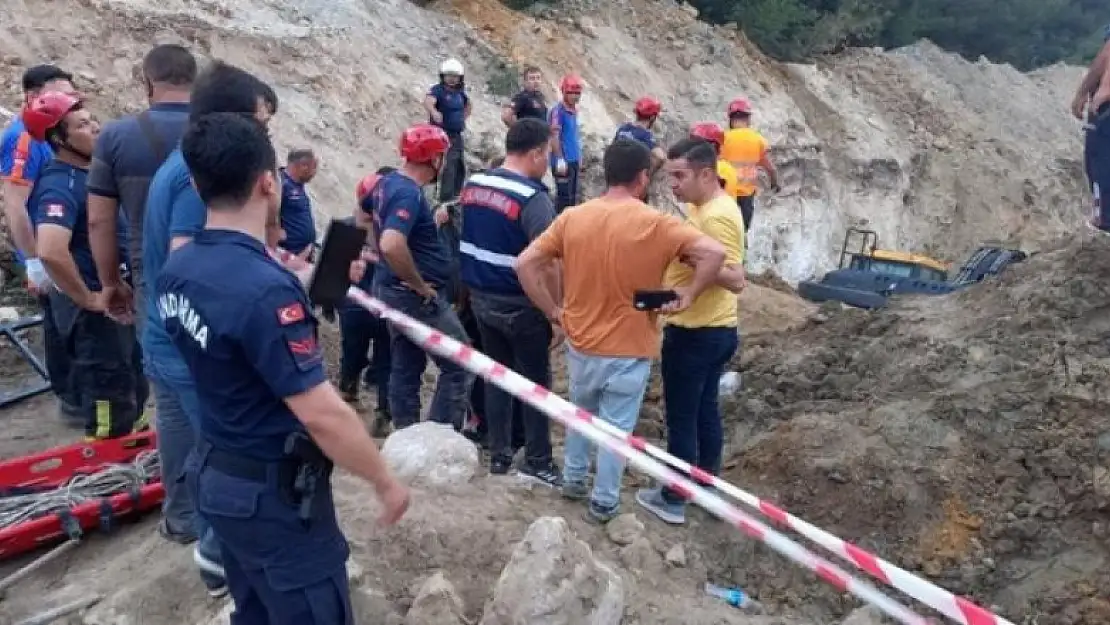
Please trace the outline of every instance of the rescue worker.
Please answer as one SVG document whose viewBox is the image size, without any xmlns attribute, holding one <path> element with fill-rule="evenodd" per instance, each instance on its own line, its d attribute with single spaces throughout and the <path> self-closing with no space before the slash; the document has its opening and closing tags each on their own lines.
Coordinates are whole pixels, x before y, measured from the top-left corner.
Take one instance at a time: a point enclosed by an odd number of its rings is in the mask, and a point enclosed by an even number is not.
<svg viewBox="0 0 1110 625">
<path fill-rule="evenodd" d="M 777 171 L 769 157 L 767 141 L 760 133 L 751 127 L 752 108 L 750 102 L 742 97 L 731 101 L 727 109 L 729 128 L 725 133 L 720 153 L 721 157 L 730 162 L 738 173 L 739 187 L 739 195 L 737 199 L 744 221 L 745 231 L 750 233 L 754 217 L 755 199 L 758 190 L 759 170 L 763 169 L 769 177 L 770 187 L 773 192 L 778 192 L 780 188 Z"/>
<path fill-rule="evenodd" d="M 341 337 L 340 380 L 339 388 L 344 400 L 357 405 L 359 393 L 359 379 L 365 369 L 365 386 L 374 388 L 377 402 L 371 432 L 374 437 L 387 436 L 391 420 L 388 401 L 388 385 L 390 374 L 390 340 L 387 323 L 361 306 L 349 301 L 341 304 L 338 311 Z M 359 209 L 374 213 L 372 201 L 373 192 L 381 177 L 395 171 L 394 167 L 383 167 L 361 179 L 356 188 L 356 193 Z M 370 270 L 357 285 L 367 293 L 372 293 L 374 271 Z M 370 237 L 367 242 L 376 265 L 380 258 L 373 246 L 374 237 Z M 372 345 L 373 357 L 368 357 Z M 352 224 L 358 217 L 351 217 Z"/>
<path fill-rule="evenodd" d="M 653 128 L 662 110 L 662 105 L 660 101 L 650 96 L 646 96 L 637 100 L 634 107 L 635 121 L 622 124 L 615 133 L 614 140 L 622 138 L 636 141 L 644 145 L 651 151 L 653 165 L 651 170 L 652 174 L 666 162 L 666 152 L 656 144 L 653 132 Z"/>
<path fill-rule="evenodd" d="M 145 369 L 154 387 L 157 409 L 156 422 L 163 475 L 182 476 L 186 459 L 196 446 L 202 410 L 196 381 L 163 324 L 152 289 L 146 289 L 145 320 L 142 339 Z M 204 205 L 194 186 L 181 149 L 176 148 L 152 178 L 148 195 L 143 238 L 143 253 L 147 285 L 153 285 L 172 250 L 180 248 L 204 228 L 206 214 Z M 215 59 L 198 76 L 190 97 L 190 122 L 212 113 L 231 113 L 254 116 L 263 123 L 267 123 L 275 106 L 266 99 L 266 86 L 252 74 Z M 186 543 L 196 539 L 193 558 L 209 594 L 216 596 L 227 592 L 219 544 L 202 516 L 196 513 L 195 495 L 189 492 L 184 481 L 167 480 L 161 534 L 167 540 Z M 280 225 L 275 204 L 274 217 Z"/>
<path fill-rule="evenodd" d="M 522 75 L 523 81 L 522 90 L 503 106 L 501 118 L 506 127 L 511 127 L 518 119 L 532 118 L 547 121 L 548 109 L 545 96 L 541 90 L 542 80 L 542 71 L 536 66 L 527 66 L 524 70 Z"/>
<path fill-rule="evenodd" d="M 246 115 L 217 112 L 194 119 L 182 140 L 181 152 L 207 210 L 205 229 L 169 256 L 156 281 L 156 308 L 167 332 L 195 378 L 202 405 L 198 450 L 191 456 L 186 478 L 198 496 L 198 508 L 220 539 L 226 576 L 235 607 L 231 625 L 354 625 L 345 564 L 350 550 L 336 519 L 330 479 L 334 464 L 371 483 L 383 507 L 381 522 L 394 524 L 408 508 L 409 492 L 393 476 L 357 415 L 327 380 L 312 307 L 299 280 L 270 257 L 263 242 L 270 215 L 277 210 L 280 196 L 276 156 L 264 125 Z"/>
<path fill-rule="evenodd" d="M 723 190 L 717 168 L 717 149 L 707 140 L 690 136 L 669 149 L 666 170 L 675 198 L 686 204 L 686 221 L 725 249 L 725 263 L 714 282 L 693 301 L 689 308 L 665 317 L 661 355 L 668 453 L 712 474 L 719 474 L 723 445 L 723 426 L 718 404 L 719 382 L 725 367 L 739 347 L 737 296 L 746 284 L 742 263 L 744 255 L 744 226 L 734 199 Z M 679 525 L 685 522 L 685 500 L 665 487 L 638 490 L 636 502 L 667 523 Z M 671 261 L 664 276 L 664 288 L 678 288 L 690 282 L 694 272 L 680 261 Z"/>
<path fill-rule="evenodd" d="M 548 122 L 552 132 L 552 153 L 550 159 L 551 170 L 556 186 L 556 211 L 560 213 L 569 207 L 579 204 L 579 180 L 581 151 L 582 153 L 578 114 L 578 106 L 584 87 L 582 79 L 575 75 L 567 75 L 560 82 L 561 100 L 552 107 L 548 115 Z"/>
<path fill-rule="evenodd" d="M 15 246 L 17 257 L 23 265 L 28 289 L 37 299 L 42 311 L 45 362 L 51 388 L 58 402 L 58 415 L 65 423 L 84 428 L 84 419 L 80 407 L 80 401 L 71 385 L 70 364 L 67 347 L 54 323 L 48 292 L 51 287 L 48 275 L 35 249 L 35 227 L 28 202 L 31 190 L 40 172 L 54 157 L 47 142 L 35 140 L 27 133 L 21 115 L 16 115 L 0 135 L 0 192 L 8 231 Z M 23 105 L 27 107 L 40 93 L 51 92 L 75 93 L 70 75 L 54 65 L 37 65 L 26 70 L 22 77 Z"/>
<path fill-rule="evenodd" d="M 691 282 L 675 288 L 677 299 L 664 306 L 665 313 L 683 311 L 716 279 L 726 254 L 719 244 L 678 219 L 644 204 L 640 199 L 649 183 L 650 151 L 638 142 L 619 138 L 606 149 L 603 164 L 607 191 L 600 197 L 564 213 L 516 258 L 515 268 L 523 290 L 553 326 L 559 326 L 566 332 L 571 401 L 623 431 L 631 434 L 636 425 L 651 372 L 651 360 L 659 357 L 659 336 L 655 313 L 637 310 L 633 303 L 636 290 L 659 288 L 668 264 L 679 258 L 695 268 Z M 585 518 L 594 523 L 606 523 L 618 515 L 624 458 L 599 449 L 592 491 L 587 485 L 591 445 L 586 437 L 569 431 L 566 435 L 562 494 L 568 499 L 589 501 Z"/>
<path fill-rule="evenodd" d="M 30 202 L 35 215 L 39 256 L 56 288 L 49 291 L 54 321 L 69 351 L 72 379 L 84 421 L 86 440 L 114 438 L 132 433 L 148 394 L 133 326 L 118 323 L 107 316 L 88 238 L 86 192 L 88 169 L 100 126 L 78 96 L 59 92 L 45 92 L 23 109 L 22 118 L 28 133 L 36 140 L 48 142 L 55 156 L 41 173 L 32 191 Z M 128 276 L 125 231 L 121 238 L 121 275 Z"/>
<path fill-rule="evenodd" d="M 728 196 L 733 198 L 739 206 L 739 198 L 742 194 L 736 170 L 728 161 L 720 157 L 720 150 L 724 140 L 724 130 L 714 122 L 700 122 L 693 125 L 690 130 L 690 136 L 706 140 L 712 144 L 718 157 L 716 164 L 716 170 L 722 187 Z"/>
<path fill-rule="evenodd" d="M 451 142 L 444 130 L 433 125 L 419 124 L 404 130 L 398 144 L 404 163 L 398 171 L 382 176 L 371 195 L 373 214 L 366 213 L 364 202 L 361 220 L 371 219 L 381 260 L 374 274 L 374 291 L 377 298 L 386 304 L 462 342 L 467 342 L 466 334 L 446 292 L 450 279 L 451 254 L 439 235 L 432 210 L 422 191 L 423 186 L 435 182 Z M 421 409 L 419 392 L 428 354 L 391 326 L 391 366 L 388 401 L 395 430 L 419 422 Z M 432 356 L 440 371 L 429 415 L 430 420 L 462 428 L 474 375 L 448 359 Z"/>
<path fill-rule="evenodd" d="M 466 176 L 464 156 L 465 152 L 463 133 L 472 110 L 470 100 L 465 85 L 463 64 L 457 59 L 449 58 L 440 65 L 439 82 L 431 87 L 424 100 L 424 106 L 429 116 L 430 123 L 442 129 L 449 138 L 450 147 L 443 162 L 443 170 L 439 183 L 439 202 L 447 202 L 457 197 Z"/>
<path fill-rule="evenodd" d="M 197 61 L 186 48 L 171 43 L 154 47 L 144 58 L 142 65 L 143 80 L 149 105 L 147 111 L 109 122 L 100 134 L 89 175 L 89 236 L 107 307 L 115 317 L 133 319 L 140 333 L 144 321 L 142 245 L 147 196 L 152 178 L 180 140 L 187 124 L 189 95 L 197 74 Z M 129 259 L 135 292 L 120 278 L 117 269 L 120 263 L 115 251 L 119 248 L 117 216 L 122 209 L 128 220 Z"/>
<path fill-rule="evenodd" d="M 317 172 L 318 160 L 311 149 L 294 149 L 289 152 L 285 167 L 281 168 L 282 194 L 280 209 L 281 225 L 286 237 L 279 244 L 282 248 L 307 261 L 312 262 L 316 239 L 316 231 L 311 201 L 304 186 L 313 179 Z"/>
<path fill-rule="evenodd" d="M 549 162 L 551 129 L 544 121 L 524 118 L 511 125 L 505 140 L 506 159 L 503 166 L 469 178 L 460 197 L 462 213 L 461 276 L 470 291 L 470 300 L 480 334 L 483 352 L 545 388 L 551 385 L 550 349 L 556 333 L 551 324 L 525 294 L 513 269 L 516 257 L 528 244 L 542 234 L 556 217 L 547 186 L 541 181 Z M 512 469 L 514 450 L 512 446 L 514 398 L 494 384 L 486 385 L 484 399 L 490 450 L 490 474 L 506 474 Z M 558 467 L 553 462 L 548 420 L 544 414 L 526 403 L 522 408 L 525 443 L 525 459 L 518 473 L 549 486 L 560 487 L 562 482 Z"/>
<path fill-rule="evenodd" d="M 1093 203 L 1090 222 L 1096 228 L 1110 231 L 1110 212 L 1104 210 L 1106 205 L 1102 198 L 1110 187 L 1110 25 L 1105 28 L 1105 43 L 1092 63 L 1078 88 L 1071 105 L 1072 114 L 1078 119 L 1085 120 L 1085 139 L 1084 154 L 1085 168 L 1092 193 Z"/>
</svg>

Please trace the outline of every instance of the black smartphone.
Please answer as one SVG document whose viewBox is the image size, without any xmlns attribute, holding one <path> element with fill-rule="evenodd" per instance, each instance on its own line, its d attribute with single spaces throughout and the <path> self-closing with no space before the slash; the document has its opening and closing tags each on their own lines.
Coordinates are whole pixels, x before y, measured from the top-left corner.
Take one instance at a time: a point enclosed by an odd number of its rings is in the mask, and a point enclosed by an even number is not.
<svg viewBox="0 0 1110 625">
<path fill-rule="evenodd" d="M 678 299 L 678 294 L 672 290 L 635 290 L 633 298 L 633 305 L 637 310 L 646 311 L 652 311 L 657 310 L 666 304 Z"/>
</svg>

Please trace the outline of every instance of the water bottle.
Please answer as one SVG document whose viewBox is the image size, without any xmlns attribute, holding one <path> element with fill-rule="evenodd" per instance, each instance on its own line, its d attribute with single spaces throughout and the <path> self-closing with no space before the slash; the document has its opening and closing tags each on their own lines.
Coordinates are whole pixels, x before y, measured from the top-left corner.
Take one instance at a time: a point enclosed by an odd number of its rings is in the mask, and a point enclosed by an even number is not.
<svg viewBox="0 0 1110 625">
<path fill-rule="evenodd" d="M 724 601 L 734 607 L 744 609 L 753 609 L 759 605 L 745 593 L 741 590 L 737 588 L 726 588 L 710 583 L 706 583 L 705 588 L 705 592 L 710 596 L 718 598 Z"/>
</svg>

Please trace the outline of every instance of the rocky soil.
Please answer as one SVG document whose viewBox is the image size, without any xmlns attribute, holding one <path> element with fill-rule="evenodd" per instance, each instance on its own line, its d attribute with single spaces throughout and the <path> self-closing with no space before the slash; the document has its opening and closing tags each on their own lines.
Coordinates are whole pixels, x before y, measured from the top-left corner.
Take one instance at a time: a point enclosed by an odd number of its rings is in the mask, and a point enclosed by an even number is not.
<svg viewBox="0 0 1110 625">
<path fill-rule="evenodd" d="M 497 105 L 511 92 L 521 65 L 539 64 L 552 87 L 564 70 L 579 71 L 588 83 L 582 118 L 588 143 L 586 192 L 597 191 L 599 151 L 641 93 L 653 93 L 666 103 L 659 134 L 673 140 L 693 121 L 718 118 L 725 103 L 739 93 L 751 98 L 784 173 L 784 192 L 763 200 L 752 236 L 751 269 L 770 269 L 791 283 L 828 268 L 836 259 L 845 226 L 871 226 L 885 246 L 909 248 L 957 261 L 979 243 L 993 239 L 1041 253 L 992 283 L 944 298 L 906 299 L 881 313 L 820 309 L 799 301 L 780 279 L 759 280 L 742 296 L 744 349 L 736 362 L 744 388 L 728 402 L 727 479 L 897 563 L 992 606 L 1020 625 L 1103 625 L 1110 621 L 1108 531 L 1110 427 L 1101 383 L 1109 372 L 1110 240 L 1076 235 L 1085 212 L 1078 126 L 1064 108 L 1081 70 L 1062 66 L 1023 75 L 1009 67 L 963 61 L 926 43 L 891 52 L 855 50 L 807 66 L 770 63 L 741 36 L 697 22 L 689 6 L 645 0 L 564 0 L 560 8 L 515 14 L 493 0 L 443 0 L 418 6 L 404 0 L 11 0 L 0 4 L 0 81 L 7 86 L 6 109 L 18 106 L 17 76 L 29 64 L 51 59 L 71 69 L 104 119 L 142 106 L 137 64 L 152 41 L 182 41 L 203 56 L 229 59 L 273 82 L 283 103 L 274 128 L 280 149 L 311 145 L 324 157 L 321 174 L 311 187 L 321 217 L 348 213 L 354 182 L 365 170 L 396 161 L 394 141 L 401 128 L 420 117 L 419 99 L 436 74 L 437 51 L 462 58 L 476 107 L 469 140 L 474 165 L 496 154 L 503 135 Z M 341 476 L 335 488 L 354 551 L 352 570 L 360 615 L 365 623 L 451 624 L 566 623 L 801 625 L 874 622 L 855 602 L 696 510 L 687 529 L 668 529 L 634 512 L 606 530 L 583 522 L 581 510 L 550 493 L 489 477 L 459 439 L 422 432 L 425 457 L 452 458 L 451 465 L 409 463 L 418 494 L 408 519 L 392 530 L 377 529 L 367 488 Z M 102 592 L 106 601 L 75 622 L 103 625 L 225 623 L 227 606 L 204 602 L 186 550 L 165 546 L 148 521 L 110 538 L 96 538 L 0 601 L 0 625 L 85 592 Z M 2 457 L 72 440 L 74 432 L 52 426 L 49 400 L 41 397 L 6 411 Z M 765 616 L 740 612 L 702 596 L 706 580 L 749 590 L 767 608 Z M 643 415 L 643 434 L 661 437 L 661 400 L 653 388 Z M 7 379 L 14 359 L 0 358 Z"/>
</svg>

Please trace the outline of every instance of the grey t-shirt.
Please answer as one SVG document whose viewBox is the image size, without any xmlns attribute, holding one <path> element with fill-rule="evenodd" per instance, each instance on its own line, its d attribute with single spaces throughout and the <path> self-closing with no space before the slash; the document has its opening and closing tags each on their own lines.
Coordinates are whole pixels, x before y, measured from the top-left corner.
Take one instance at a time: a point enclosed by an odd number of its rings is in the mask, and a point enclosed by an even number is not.
<svg viewBox="0 0 1110 625">
<path fill-rule="evenodd" d="M 87 183 L 89 194 L 116 199 L 120 205 L 129 222 L 129 248 L 134 284 L 137 291 L 143 283 L 142 278 L 143 262 L 142 258 L 143 238 L 147 196 L 151 180 L 165 159 L 178 145 L 188 122 L 189 107 L 187 103 L 159 103 L 151 106 L 145 114 L 150 134 L 144 131 L 137 115 L 127 116 L 108 123 L 101 132 L 95 147 Z M 141 293 L 136 293 L 136 303 L 141 306 Z"/>
</svg>

